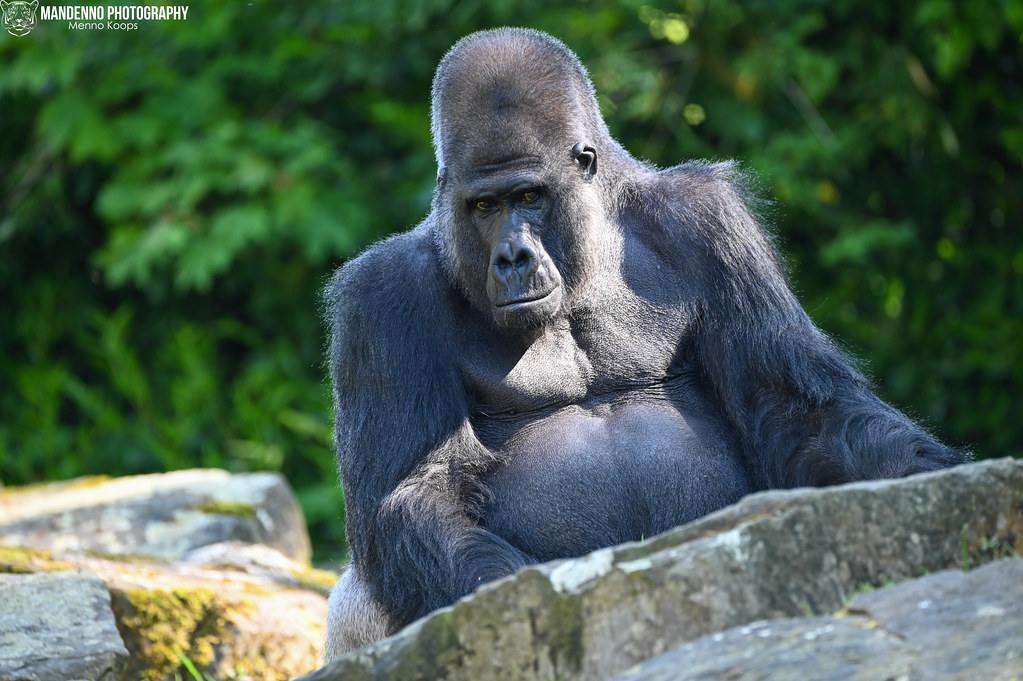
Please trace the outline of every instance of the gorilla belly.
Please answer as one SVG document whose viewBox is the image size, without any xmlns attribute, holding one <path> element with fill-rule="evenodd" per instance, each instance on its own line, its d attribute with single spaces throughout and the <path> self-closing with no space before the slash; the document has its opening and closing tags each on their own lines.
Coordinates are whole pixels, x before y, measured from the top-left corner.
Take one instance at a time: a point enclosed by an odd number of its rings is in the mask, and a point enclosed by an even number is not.
<svg viewBox="0 0 1023 681">
<path fill-rule="evenodd" d="M 499 448 L 506 463 L 487 479 L 494 498 L 485 509 L 483 520 L 488 529 L 539 561 L 578 555 L 606 546 L 650 536 L 699 517 L 733 502 L 752 489 L 734 446 L 728 442 L 713 415 L 695 410 L 682 411 L 663 397 L 657 400 L 641 399 L 587 409 L 571 406 L 525 424 Z"/>
</svg>

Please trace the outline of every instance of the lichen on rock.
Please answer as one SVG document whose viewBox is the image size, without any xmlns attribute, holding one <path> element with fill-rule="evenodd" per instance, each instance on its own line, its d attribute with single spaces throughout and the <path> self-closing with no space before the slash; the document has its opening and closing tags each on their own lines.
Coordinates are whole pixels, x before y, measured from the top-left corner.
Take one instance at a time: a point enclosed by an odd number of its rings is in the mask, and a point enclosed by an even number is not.
<svg viewBox="0 0 1023 681">
<path fill-rule="evenodd" d="M 179 587 L 168 590 L 137 588 L 113 591 L 113 607 L 122 636 L 131 655 L 129 673 L 150 681 L 159 681 L 185 671 L 180 656 L 184 655 L 200 669 L 208 667 L 215 661 L 216 646 L 221 643 L 225 622 L 224 608 L 213 591 L 205 587 Z"/>
<path fill-rule="evenodd" d="M 70 647 L 44 639 L 32 646 L 24 636 L 7 645 L 18 632 L 17 626 L 6 640 L 0 631 L 0 678 L 55 681 L 117 681 L 131 652 L 124 680 L 167 681 L 194 678 L 196 674 L 219 681 L 248 678 L 269 681 L 282 681 L 313 669 L 321 659 L 326 617 L 326 596 L 337 575 L 309 567 L 309 539 L 300 508 L 284 478 L 272 473 L 235 474 L 214 470 L 197 470 L 110 480 L 99 477 L 5 489 L 0 497 L 0 580 L 9 577 L 10 587 L 30 594 L 37 574 L 81 568 L 91 574 L 92 585 L 102 592 L 112 641 L 122 653 L 116 675 L 55 675 L 48 670 L 68 667 Z M 31 677 L 9 676 L 6 671 L 22 667 L 45 670 Z M 59 607 L 51 612 L 42 607 L 46 622 L 59 622 Z M 0 625 L 7 613 L 0 604 Z M 78 644 L 73 633 L 64 638 Z"/>
</svg>

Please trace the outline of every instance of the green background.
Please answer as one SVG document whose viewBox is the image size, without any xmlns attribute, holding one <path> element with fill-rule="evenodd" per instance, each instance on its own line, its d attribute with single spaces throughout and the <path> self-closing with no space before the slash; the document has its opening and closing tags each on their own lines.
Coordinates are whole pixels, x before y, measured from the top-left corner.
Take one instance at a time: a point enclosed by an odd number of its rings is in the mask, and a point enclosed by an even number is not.
<svg viewBox="0 0 1023 681">
<path fill-rule="evenodd" d="M 319 561 L 343 557 L 343 511 L 332 458 L 330 401 L 323 363 L 318 291 L 333 268 L 388 232 L 407 229 L 427 213 L 436 171 L 429 138 L 429 88 L 434 66 L 455 39 L 478 28 L 519 24 L 548 31 L 576 50 L 593 76 L 610 129 L 634 154 L 665 167 L 689 158 L 738 159 L 757 180 L 799 295 L 812 317 L 860 359 L 884 397 L 925 422 L 939 436 L 984 458 L 1023 453 L 1023 0 L 894 2 L 685 0 L 678 2 L 384 0 L 333 2 L 191 5 L 186 22 L 138 22 L 138 31 L 69 30 L 66 22 L 42 22 L 24 38 L 0 34 L 0 476 L 6 485 L 92 473 L 127 474 L 197 466 L 282 470 L 294 484 L 309 519 Z"/>
</svg>

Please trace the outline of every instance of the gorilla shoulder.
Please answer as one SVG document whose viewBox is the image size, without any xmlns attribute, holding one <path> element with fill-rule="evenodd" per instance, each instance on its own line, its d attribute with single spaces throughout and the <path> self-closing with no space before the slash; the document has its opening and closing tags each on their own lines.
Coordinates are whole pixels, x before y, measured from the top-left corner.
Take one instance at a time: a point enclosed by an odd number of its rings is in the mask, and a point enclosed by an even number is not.
<svg viewBox="0 0 1023 681">
<path fill-rule="evenodd" d="M 451 291 L 442 272 L 428 224 L 423 223 L 411 231 L 392 236 L 376 244 L 338 269 L 325 289 L 323 297 L 327 320 L 335 333 L 344 337 L 361 336 L 364 342 L 386 341 L 386 347 L 392 347 L 396 338 L 408 336 L 419 345 L 427 344 L 429 339 L 437 336 L 429 331 L 437 326 L 437 317 L 446 317 L 451 300 Z M 395 320 L 401 320 L 402 328 L 395 328 Z"/>
<path fill-rule="evenodd" d="M 756 200 L 750 177 L 733 161 L 711 162 L 697 160 L 687 162 L 652 174 L 647 180 L 645 194 L 653 200 L 661 202 L 665 208 L 672 208 L 691 217 L 695 217 L 722 210 L 724 206 L 738 204 L 748 205 Z"/>
<path fill-rule="evenodd" d="M 719 162 L 692 161 L 662 170 L 643 167 L 632 180 L 631 186 L 623 193 L 627 198 L 621 205 L 620 220 L 626 231 L 649 248 L 654 257 L 683 271 L 693 272 L 701 254 L 708 256 L 718 248 L 721 229 L 730 230 L 729 225 L 738 221 L 745 229 L 760 230 L 753 217 L 759 200 L 750 190 L 750 181 L 735 162 Z"/>
</svg>

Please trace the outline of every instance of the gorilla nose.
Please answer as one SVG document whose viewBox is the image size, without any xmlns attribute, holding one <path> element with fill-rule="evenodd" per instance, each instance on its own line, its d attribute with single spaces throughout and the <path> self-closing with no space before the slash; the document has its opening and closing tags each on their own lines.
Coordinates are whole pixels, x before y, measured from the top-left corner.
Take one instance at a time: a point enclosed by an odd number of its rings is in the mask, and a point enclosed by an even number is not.
<svg viewBox="0 0 1023 681">
<path fill-rule="evenodd" d="M 501 283 L 510 289 L 522 284 L 535 272 L 537 265 L 536 255 L 531 245 L 521 238 L 510 238 L 502 241 L 494 251 L 491 260 L 492 271 Z"/>
</svg>

